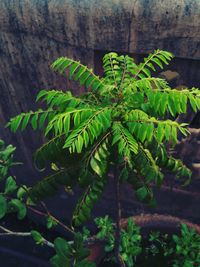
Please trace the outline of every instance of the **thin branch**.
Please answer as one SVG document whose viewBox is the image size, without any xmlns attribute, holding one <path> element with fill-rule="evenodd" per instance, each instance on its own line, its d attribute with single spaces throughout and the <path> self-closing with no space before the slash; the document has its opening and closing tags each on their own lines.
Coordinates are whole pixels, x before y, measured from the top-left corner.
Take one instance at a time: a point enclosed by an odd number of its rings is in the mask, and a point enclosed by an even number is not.
<svg viewBox="0 0 200 267">
<path fill-rule="evenodd" d="M 120 267 L 124 267 L 124 263 L 121 257 L 120 253 L 120 249 L 121 231 L 120 225 L 121 217 L 121 211 L 120 194 L 120 188 L 119 173 L 118 168 L 119 167 L 115 166 L 114 173 L 114 183 L 116 198 L 116 227 L 115 238 L 115 242 L 114 247 L 116 260 Z"/>
<path fill-rule="evenodd" d="M 55 222 L 61 226 L 68 232 L 73 235 L 76 233 L 70 228 L 63 223 L 51 214 L 47 207 L 45 203 L 41 201 L 41 203 L 47 214 L 45 214 L 52 218 Z"/>
<path fill-rule="evenodd" d="M 12 231 L 0 225 L 0 229 L 4 231 L 4 233 L 0 233 L 0 236 L 17 236 L 19 237 L 32 236 L 31 233 L 32 232 L 18 232 Z M 48 246 L 52 248 L 54 248 L 54 244 L 47 240 L 43 237 L 43 243 Z"/>
<path fill-rule="evenodd" d="M 55 222 L 61 226 L 68 232 L 69 232 L 69 233 L 74 235 L 75 234 L 73 230 L 68 227 L 63 223 L 60 221 L 55 217 L 49 213 L 45 213 L 29 206 L 28 207 L 29 209 L 38 215 L 46 217 L 46 216 L 50 216 Z"/>
<path fill-rule="evenodd" d="M 27 206 L 28 210 L 29 209 L 38 215 L 43 216 L 47 216 L 47 214 L 34 208 L 30 206 Z"/>
<path fill-rule="evenodd" d="M 13 232 L 9 233 L 0 233 L 0 236 L 10 236 L 12 235 L 17 236 L 23 236 L 21 237 L 26 236 L 31 236 L 31 233 L 27 232 Z"/>
<path fill-rule="evenodd" d="M 124 66 L 125 64 L 123 71 L 122 77 L 119 85 L 119 92 L 124 81 L 126 72 L 127 71 L 127 67 L 125 57 L 124 59 Z"/>
<path fill-rule="evenodd" d="M 66 231 L 70 232 L 70 234 L 74 235 L 75 233 L 75 232 L 64 224 L 51 214 L 47 208 L 46 204 L 45 203 L 41 201 L 40 203 L 41 203 L 46 212 L 47 213 L 45 213 L 30 206 L 26 204 L 26 207 L 33 212 L 38 215 L 41 216 L 47 217 L 48 216 L 52 218 L 56 223 L 63 227 Z M 28 189 L 24 186 L 22 185 L 21 187 L 26 191 L 29 196 L 29 193 Z M 15 176 L 14 179 L 16 180 Z"/>
<path fill-rule="evenodd" d="M 8 229 L 0 225 L 0 229 L 7 233 L 10 233 L 13 232 Z"/>
<path fill-rule="evenodd" d="M 139 67 L 137 72 L 134 76 L 133 78 L 136 79 L 137 77 L 140 73 L 145 67 L 152 59 L 153 58 L 159 54 L 160 54 L 160 53 L 159 49 L 157 52 L 151 55 L 147 61 L 143 63 L 139 66 L 137 67 Z"/>
</svg>

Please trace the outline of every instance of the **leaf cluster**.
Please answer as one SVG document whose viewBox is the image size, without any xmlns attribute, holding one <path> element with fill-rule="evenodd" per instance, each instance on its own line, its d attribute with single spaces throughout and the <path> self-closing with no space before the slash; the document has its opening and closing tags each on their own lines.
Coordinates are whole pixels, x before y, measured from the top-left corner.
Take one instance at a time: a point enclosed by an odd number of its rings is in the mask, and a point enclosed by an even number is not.
<svg viewBox="0 0 200 267">
<path fill-rule="evenodd" d="M 57 267 L 72 267 L 70 266 L 77 267 L 95 267 L 95 264 L 86 259 L 90 253 L 89 249 L 85 248 L 84 244 L 84 240 L 82 234 L 77 232 L 72 243 L 67 242 L 65 239 L 58 237 L 54 242 L 55 249 L 56 253 L 56 255 L 52 257 L 50 261 L 52 265 L 52 266 Z"/>
</svg>

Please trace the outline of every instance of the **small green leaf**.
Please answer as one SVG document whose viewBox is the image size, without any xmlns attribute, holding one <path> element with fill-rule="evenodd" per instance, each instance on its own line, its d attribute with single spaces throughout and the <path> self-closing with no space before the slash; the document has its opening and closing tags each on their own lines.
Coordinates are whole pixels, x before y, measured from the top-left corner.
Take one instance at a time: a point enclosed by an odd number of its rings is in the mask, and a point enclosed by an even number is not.
<svg viewBox="0 0 200 267">
<path fill-rule="evenodd" d="M 164 115 L 167 107 L 168 98 L 168 94 L 164 93 L 162 93 L 161 97 L 160 110 L 162 115 Z"/>
<path fill-rule="evenodd" d="M 171 133 L 171 126 L 168 124 L 166 124 L 165 129 L 165 136 L 167 141 L 169 141 Z"/>
<path fill-rule="evenodd" d="M 141 142 L 144 142 L 146 138 L 147 132 L 147 125 L 144 123 L 143 122 L 140 126 L 139 130 L 138 131 L 138 136 Z"/>
<path fill-rule="evenodd" d="M 154 130 L 154 124 L 153 123 L 149 123 L 147 126 L 146 135 L 147 140 L 150 141 L 151 141 L 153 136 Z"/>
<path fill-rule="evenodd" d="M 50 216 L 48 216 L 47 219 L 47 228 L 50 229 L 55 226 L 57 225 L 57 221 L 56 221 Z"/>
<path fill-rule="evenodd" d="M 27 209 L 26 211 L 26 206 L 18 199 L 12 199 L 8 204 L 8 208 L 10 211 L 14 210 L 12 211 L 17 212 L 17 217 L 20 221 L 21 220 L 26 216 Z"/>
<path fill-rule="evenodd" d="M 161 62 L 158 58 L 152 58 L 152 62 L 153 60 L 162 70 L 163 68 L 163 66 Z"/>
<path fill-rule="evenodd" d="M 146 187 L 142 187 L 136 190 L 136 195 L 138 199 L 142 201 L 145 200 L 146 196 L 147 198 L 148 192 L 148 191 Z"/>
<path fill-rule="evenodd" d="M 33 130 L 36 130 L 37 128 L 37 127 L 38 113 L 35 113 L 32 118 L 31 123 Z"/>
<path fill-rule="evenodd" d="M 21 128 L 22 131 L 26 128 L 30 120 L 31 114 L 32 113 L 29 113 L 24 116 Z"/>
<path fill-rule="evenodd" d="M 23 114 L 21 114 L 12 119 L 10 124 L 11 128 L 12 131 L 15 132 L 16 132 L 19 127 L 23 117 Z"/>
<path fill-rule="evenodd" d="M 59 256 L 58 255 L 54 255 L 56 256 L 53 256 L 50 260 L 51 265 L 54 267 L 70 267 L 70 258 L 67 259 Z"/>
<path fill-rule="evenodd" d="M 7 203 L 5 197 L 4 198 L 1 194 L 0 197 L 0 219 L 1 219 L 5 216 L 7 209 Z"/>
<path fill-rule="evenodd" d="M 93 156 L 90 162 L 90 165 L 93 171 L 101 177 L 102 175 L 102 171 L 100 165 L 100 163 L 97 159 L 96 160 Z"/>
<path fill-rule="evenodd" d="M 69 69 L 69 79 L 72 79 L 73 76 L 76 71 L 80 66 L 77 62 L 76 62 L 72 64 Z"/>
<path fill-rule="evenodd" d="M 197 112 L 197 105 L 196 100 L 192 94 L 190 94 L 189 97 L 190 103 L 192 108 L 194 112 Z"/>
<path fill-rule="evenodd" d="M 40 233 L 38 231 L 32 230 L 31 233 L 32 238 L 33 238 L 37 245 L 38 244 L 39 245 L 43 245 L 44 241 L 44 239 Z"/>
<path fill-rule="evenodd" d="M 17 192 L 17 198 L 20 200 L 22 200 L 25 196 L 27 193 L 28 188 L 24 185 L 24 186 L 19 188 Z"/>
<path fill-rule="evenodd" d="M 7 194 L 12 193 L 18 188 L 15 180 L 13 177 L 9 176 L 6 181 L 4 193 Z"/>
<path fill-rule="evenodd" d="M 176 126 L 173 126 L 172 128 L 171 135 L 173 144 L 176 144 L 178 142 L 177 137 L 177 130 Z"/>
<path fill-rule="evenodd" d="M 41 130 L 44 125 L 46 119 L 48 115 L 48 112 L 44 112 L 40 117 L 39 123 L 39 127 Z"/>
<path fill-rule="evenodd" d="M 156 133 L 157 138 L 159 142 L 162 142 L 165 132 L 164 131 L 164 125 L 161 123 L 159 123 Z"/>
<path fill-rule="evenodd" d="M 55 239 L 54 243 L 56 252 L 58 255 L 63 257 L 64 258 L 69 258 L 71 255 L 70 251 L 70 247 L 68 243 L 65 239 L 59 237 Z"/>
<path fill-rule="evenodd" d="M 36 100 L 36 102 L 45 95 L 47 94 L 47 91 L 45 90 L 41 90 L 38 94 Z"/>
<path fill-rule="evenodd" d="M 84 141 L 81 135 L 78 135 L 78 138 L 76 142 L 77 153 L 81 153 L 83 147 L 83 143 Z"/>
</svg>

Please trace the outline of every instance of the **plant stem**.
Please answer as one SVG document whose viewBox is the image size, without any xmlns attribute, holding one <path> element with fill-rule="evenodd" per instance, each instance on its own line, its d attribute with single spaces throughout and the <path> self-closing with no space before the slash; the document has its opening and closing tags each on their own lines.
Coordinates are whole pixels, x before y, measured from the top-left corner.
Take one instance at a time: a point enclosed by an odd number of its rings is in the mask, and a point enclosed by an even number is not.
<svg viewBox="0 0 200 267">
<path fill-rule="evenodd" d="M 125 266 L 120 254 L 120 243 L 121 231 L 120 227 L 121 213 L 120 193 L 120 188 L 119 173 L 118 168 L 119 167 L 115 166 L 114 171 L 114 183 L 116 199 L 116 224 L 115 241 L 115 254 L 117 262 L 119 265 L 119 266 L 123 267 Z"/>
<path fill-rule="evenodd" d="M 4 233 L 0 233 L 0 236 L 21 236 L 19 237 L 31 236 L 31 232 L 18 232 L 12 231 L 0 225 L 0 228 L 3 232 L 4 230 Z M 52 248 L 54 248 L 54 244 L 44 238 L 43 239 L 43 243 L 48 246 Z"/>
<path fill-rule="evenodd" d="M 71 236 L 72 237 L 74 236 L 75 232 L 73 230 L 63 223 L 61 221 L 51 214 L 47 207 L 45 203 L 41 201 L 42 202 L 40 202 L 42 206 L 45 211 L 45 212 L 42 211 L 32 207 L 33 206 L 26 204 L 28 203 L 24 203 L 29 210 L 36 214 L 40 216 L 47 217 L 47 216 L 51 217 L 54 221 L 68 232 Z M 22 186 L 20 187 L 22 187 L 26 190 L 27 190 L 26 187 Z M 13 199 L 11 198 L 7 196 L 5 196 L 9 199 Z M 0 229 L 2 228 L 1 226 Z"/>
<path fill-rule="evenodd" d="M 30 210 L 38 215 L 46 217 L 46 216 L 50 216 L 54 221 L 62 227 L 69 233 L 73 236 L 74 236 L 75 232 L 59 220 L 51 214 L 50 213 L 47 208 L 45 204 L 42 201 L 43 208 L 45 208 L 46 213 L 45 213 L 34 208 L 29 206 L 27 206 Z"/>
</svg>

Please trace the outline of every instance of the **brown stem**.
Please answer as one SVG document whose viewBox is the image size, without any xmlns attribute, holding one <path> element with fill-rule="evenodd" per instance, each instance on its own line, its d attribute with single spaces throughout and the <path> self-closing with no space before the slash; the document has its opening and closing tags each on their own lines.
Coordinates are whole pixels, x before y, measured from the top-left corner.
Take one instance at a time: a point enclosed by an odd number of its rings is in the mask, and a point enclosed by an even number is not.
<svg viewBox="0 0 200 267">
<path fill-rule="evenodd" d="M 51 215 L 49 211 L 46 213 L 45 213 L 34 208 L 29 206 L 27 206 L 30 210 L 38 215 L 46 217 L 46 216 L 50 216 L 55 222 L 61 226 L 69 233 L 73 235 L 75 234 L 73 230 L 68 227 L 63 223 L 56 218 L 52 215 Z"/>
<path fill-rule="evenodd" d="M 63 223 L 58 219 L 51 214 L 47 207 L 45 203 L 41 201 L 42 202 L 40 202 L 45 211 L 45 212 L 39 210 L 25 203 L 24 203 L 28 209 L 35 213 L 36 214 L 40 216 L 46 217 L 48 216 L 52 218 L 55 222 L 63 228 L 69 233 L 72 235 L 70 236 L 74 236 L 75 232 L 73 230 Z M 13 199 L 11 197 L 5 196 L 9 199 Z M 22 186 L 25 190 L 27 190 L 26 187 Z M 27 193 L 29 194 L 28 190 Z"/>
<path fill-rule="evenodd" d="M 120 227 L 121 215 L 121 211 L 120 194 L 120 188 L 119 173 L 118 169 L 115 165 L 114 174 L 114 182 L 116 198 L 116 224 L 115 241 L 115 254 L 117 262 L 119 265 L 119 266 L 123 267 L 125 266 L 120 254 L 120 243 L 121 231 Z"/>
<path fill-rule="evenodd" d="M 41 201 L 41 203 L 48 215 L 50 217 L 58 224 L 61 226 L 67 231 L 71 234 L 74 235 L 75 233 L 74 231 L 63 223 L 51 214 L 47 207 L 45 203 Z"/>
<path fill-rule="evenodd" d="M 4 233 L 0 233 L 0 237 L 3 236 L 15 236 L 22 237 L 31 236 L 31 232 L 18 232 L 12 231 L 0 225 L 0 228 L 3 232 Z M 54 244 L 44 238 L 43 239 L 43 243 L 48 246 L 52 248 L 54 248 Z"/>
</svg>

